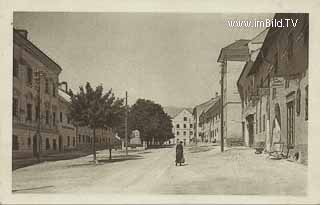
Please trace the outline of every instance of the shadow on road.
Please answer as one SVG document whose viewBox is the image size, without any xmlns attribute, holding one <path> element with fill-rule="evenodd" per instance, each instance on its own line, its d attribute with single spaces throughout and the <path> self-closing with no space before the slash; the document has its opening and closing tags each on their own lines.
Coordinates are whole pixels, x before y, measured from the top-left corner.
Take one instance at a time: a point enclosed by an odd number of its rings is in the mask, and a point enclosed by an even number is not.
<svg viewBox="0 0 320 205">
<path fill-rule="evenodd" d="M 27 191 L 38 190 L 50 188 L 54 188 L 54 186 L 43 186 L 41 187 L 36 187 L 30 188 L 20 189 L 12 190 L 13 193 L 16 193 L 22 191 Z"/>
</svg>

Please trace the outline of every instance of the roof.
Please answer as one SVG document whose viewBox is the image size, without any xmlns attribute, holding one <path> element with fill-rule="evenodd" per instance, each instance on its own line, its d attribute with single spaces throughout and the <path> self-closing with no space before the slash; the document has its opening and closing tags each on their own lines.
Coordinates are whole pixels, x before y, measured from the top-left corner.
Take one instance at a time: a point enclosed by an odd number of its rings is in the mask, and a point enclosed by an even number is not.
<svg viewBox="0 0 320 205">
<path fill-rule="evenodd" d="M 58 94 L 61 98 L 67 102 L 71 103 L 69 102 L 71 102 L 71 98 L 69 94 L 68 94 L 64 91 L 60 89 L 58 89 Z"/>
<path fill-rule="evenodd" d="M 204 110 L 202 112 L 200 116 L 200 121 L 202 122 L 208 115 L 211 116 L 215 114 L 221 113 L 220 112 L 220 106 L 219 108 L 221 96 L 217 96 L 219 97 L 216 97 L 214 103 L 209 106 Z"/>
<path fill-rule="evenodd" d="M 48 66 L 50 68 L 52 68 L 55 69 L 59 74 L 62 70 L 62 68 L 53 60 L 40 49 L 36 46 L 29 40 L 24 36 L 18 32 L 20 30 L 14 29 L 13 30 L 13 40 L 16 44 L 24 47 L 29 53 L 33 55 L 40 61 L 44 64 Z"/>
<path fill-rule="evenodd" d="M 192 113 L 192 108 L 175 107 L 173 106 L 166 106 L 164 107 L 163 108 L 165 113 L 166 113 L 172 118 L 176 117 L 177 115 L 185 109 L 191 113 Z"/>
<path fill-rule="evenodd" d="M 208 109 L 213 105 L 214 105 L 217 99 L 217 96 L 216 98 L 212 98 L 209 100 L 205 102 L 194 107 L 193 112 L 194 116 L 196 113 L 199 117 L 203 111 Z"/>
<path fill-rule="evenodd" d="M 251 75 L 257 72 L 259 67 L 261 63 L 265 61 L 265 57 L 269 50 L 273 45 L 273 44 L 278 37 L 279 39 L 279 33 L 283 31 L 289 31 L 291 28 L 293 31 L 298 28 L 296 27 L 288 28 L 287 30 L 283 28 L 275 27 L 271 27 L 267 33 L 265 39 L 265 40 L 255 61 L 253 65 L 248 74 L 249 75 Z M 309 20 L 308 15 L 309 14 L 301 13 L 277 13 L 274 17 L 274 19 L 299 19 L 299 23 L 303 23 L 304 25 L 304 29 L 308 29 Z M 284 69 L 279 69 L 279 73 L 276 75 L 283 76 L 287 76 L 295 74 L 301 72 L 301 68 L 308 67 L 305 65 L 301 65 L 297 66 L 289 66 L 285 68 L 284 67 L 280 67 Z M 300 62 L 296 60 L 298 59 L 293 59 L 293 60 L 296 64 L 300 64 L 302 61 Z M 308 59 L 308 55 L 306 50 L 305 54 L 306 54 L 305 58 Z"/>
<path fill-rule="evenodd" d="M 237 61 L 246 61 L 249 55 L 249 51 L 248 44 L 250 41 L 251 40 L 241 39 L 240 39 L 229 45 L 221 49 L 217 62 L 223 62 L 224 60 Z"/>
<path fill-rule="evenodd" d="M 263 43 L 268 32 L 269 28 L 267 28 L 262 31 L 250 41 L 250 42 L 254 44 L 258 44 Z"/>
</svg>

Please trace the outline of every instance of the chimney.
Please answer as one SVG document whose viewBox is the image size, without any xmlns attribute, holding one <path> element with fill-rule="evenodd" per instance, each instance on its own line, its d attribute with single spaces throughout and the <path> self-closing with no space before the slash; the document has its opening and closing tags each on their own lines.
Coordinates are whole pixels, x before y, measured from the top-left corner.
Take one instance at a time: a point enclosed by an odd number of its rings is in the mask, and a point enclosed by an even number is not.
<svg viewBox="0 0 320 205">
<path fill-rule="evenodd" d="M 15 30 L 26 39 L 28 39 L 28 31 L 23 29 L 17 29 L 19 30 Z"/>
</svg>

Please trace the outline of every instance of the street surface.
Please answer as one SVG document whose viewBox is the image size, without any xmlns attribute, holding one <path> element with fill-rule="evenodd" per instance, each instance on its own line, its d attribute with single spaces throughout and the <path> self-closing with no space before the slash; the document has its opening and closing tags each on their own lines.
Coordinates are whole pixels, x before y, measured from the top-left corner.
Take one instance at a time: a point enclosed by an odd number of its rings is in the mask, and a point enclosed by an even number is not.
<svg viewBox="0 0 320 205">
<path fill-rule="evenodd" d="M 52 162 L 46 162 L 13 171 L 13 193 L 20 193 L 115 193 L 168 194 L 220 194 L 227 195 L 231 194 L 262 195 L 305 195 L 307 191 L 307 166 L 284 160 L 269 160 L 266 155 L 256 155 L 252 149 L 242 147 L 229 149 L 222 154 L 218 146 L 191 146 L 185 148 L 186 165 L 182 166 L 175 166 L 175 148 L 153 149 L 142 151 L 129 152 L 129 158 L 125 159 L 122 151 L 113 151 L 114 159 L 111 163 L 108 159 L 108 150 L 100 151 L 98 155 L 99 165 L 93 165 L 92 160 L 92 155 L 76 159 Z"/>
</svg>

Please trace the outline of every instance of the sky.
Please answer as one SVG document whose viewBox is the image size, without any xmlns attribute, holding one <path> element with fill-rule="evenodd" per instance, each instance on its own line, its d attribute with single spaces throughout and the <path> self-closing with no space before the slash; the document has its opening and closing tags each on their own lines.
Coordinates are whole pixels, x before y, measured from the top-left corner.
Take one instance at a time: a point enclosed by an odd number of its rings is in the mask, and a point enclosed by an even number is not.
<svg viewBox="0 0 320 205">
<path fill-rule="evenodd" d="M 272 18 L 274 14 L 228 14 L 206 13 L 102 13 L 15 12 L 13 20 L 13 24 L 16 29 L 28 29 L 28 39 L 43 51 L 62 67 L 62 71 L 60 75 L 60 81 L 67 81 L 70 88 L 75 92 L 79 91 L 79 86 L 89 82 L 94 86 L 102 84 L 105 90 L 112 89 L 117 97 L 125 97 L 125 91 L 128 91 L 128 102 L 131 106 L 138 98 L 150 99 L 163 106 L 192 107 L 214 97 L 216 92 L 220 92 L 219 80 L 220 76 L 217 60 L 221 49 L 239 39 L 251 39 L 261 32 L 264 28 L 231 28 L 227 26 L 227 20 L 247 20 Z"/>
</svg>

